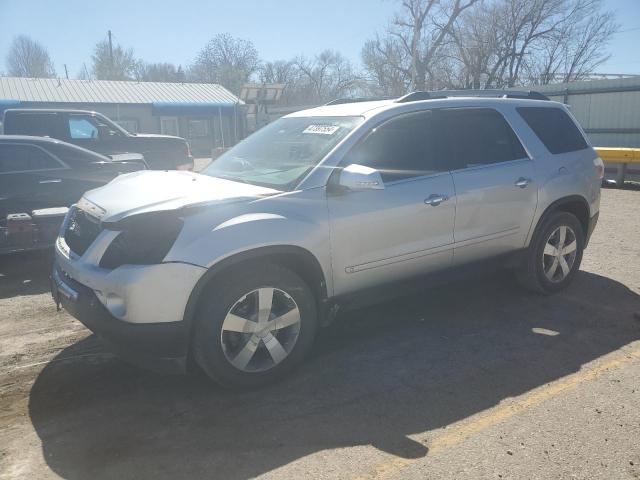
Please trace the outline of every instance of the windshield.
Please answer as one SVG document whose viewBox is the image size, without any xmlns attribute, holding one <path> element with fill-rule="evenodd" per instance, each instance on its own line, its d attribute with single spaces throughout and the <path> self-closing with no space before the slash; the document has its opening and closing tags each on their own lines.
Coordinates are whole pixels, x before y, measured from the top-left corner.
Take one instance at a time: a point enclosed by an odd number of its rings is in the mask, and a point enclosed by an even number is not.
<svg viewBox="0 0 640 480">
<path fill-rule="evenodd" d="M 362 121 L 362 117 L 291 117 L 280 119 L 264 127 L 218 158 L 201 173 L 212 176 L 283 190 L 292 188 L 314 167 L 351 131 Z"/>
</svg>

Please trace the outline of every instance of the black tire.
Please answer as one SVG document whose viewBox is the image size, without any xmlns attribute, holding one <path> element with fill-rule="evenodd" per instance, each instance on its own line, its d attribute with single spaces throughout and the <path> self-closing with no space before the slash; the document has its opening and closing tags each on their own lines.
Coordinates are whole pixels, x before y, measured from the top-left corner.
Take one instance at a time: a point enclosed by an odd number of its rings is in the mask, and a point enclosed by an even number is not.
<svg viewBox="0 0 640 480">
<path fill-rule="evenodd" d="M 209 377 L 223 386 L 231 388 L 246 389 L 256 388 L 277 381 L 287 374 L 302 361 L 311 348 L 316 334 L 318 322 L 317 317 L 316 301 L 308 285 L 295 272 L 274 263 L 260 263 L 241 266 L 235 270 L 223 272 L 221 277 L 213 281 L 209 288 L 202 294 L 204 299 L 198 311 L 192 343 L 195 360 Z M 222 338 L 222 327 L 227 314 L 237 301 L 250 292 L 264 287 L 271 287 L 285 292 L 296 302 L 300 315 L 299 331 L 293 347 L 284 359 L 267 370 L 247 372 L 236 368 L 226 356 Z"/>
<path fill-rule="evenodd" d="M 572 281 L 580 267 L 585 243 L 585 234 L 582 226 L 578 219 L 571 213 L 559 211 L 550 214 L 538 227 L 535 232 L 522 265 L 516 269 L 516 276 L 520 284 L 527 290 L 542 294 L 551 294 L 566 288 Z M 551 281 L 545 274 L 543 260 L 545 246 L 552 233 L 562 226 L 569 227 L 575 235 L 576 245 L 576 254 L 568 274 L 559 281 Z"/>
</svg>

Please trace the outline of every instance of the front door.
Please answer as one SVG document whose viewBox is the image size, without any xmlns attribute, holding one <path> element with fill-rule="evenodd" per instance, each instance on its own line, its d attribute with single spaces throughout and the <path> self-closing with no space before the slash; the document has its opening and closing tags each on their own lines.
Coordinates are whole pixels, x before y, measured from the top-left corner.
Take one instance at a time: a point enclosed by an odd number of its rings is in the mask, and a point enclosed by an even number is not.
<svg viewBox="0 0 640 480">
<path fill-rule="evenodd" d="M 124 144 L 126 140 L 122 132 L 105 123 L 98 117 L 87 114 L 78 114 L 72 113 L 67 116 L 67 123 L 69 142 L 90 150 L 106 155 L 128 152 L 128 150 Z"/>
<path fill-rule="evenodd" d="M 451 173 L 438 166 L 439 159 L 433 143 L 430 111 L 397 116 L 374 130 L 347 155 L 341 166 L 360 164 L 375 168 L 381 172 L 385 188 L 380 190 L 352 191 L 343 192 L 329 187 L 328 197 L 334 289 L 337 295 L 410 277 L 448 267 L 452 262 L 453 227 L 455 208 L 455 195 Z"/>
<path fill-rule="evenodd" d="M 487 258 L 523 248 L 537 204 L 537 187 L 534 181 L 534 167 L 517 137 L 500 112 L 488 108 L 457 108 L 438 111 L 442 127 L 445 153 L 450 166 L 455 186 L 457 203 L 454 233 L 455 240 L 454 263 L 458 265 Z"/>
</svg>

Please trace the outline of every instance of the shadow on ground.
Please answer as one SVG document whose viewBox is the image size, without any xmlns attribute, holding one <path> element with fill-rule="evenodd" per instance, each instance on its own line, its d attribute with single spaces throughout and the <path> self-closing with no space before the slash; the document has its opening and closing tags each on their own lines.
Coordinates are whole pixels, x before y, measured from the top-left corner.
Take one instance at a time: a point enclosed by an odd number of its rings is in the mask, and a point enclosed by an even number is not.
<svg viewBox="0 0 640 480">
<path fill-rule="evenodd" d="M 524 294 L 503 274 L 472 282 L 458 283 L 351 313 L 342 322 L 323 333 L 311 358 L 288 380 L 257 392 L 237 393 L 222 391 L 199 377 L 162 376 L 135 369 L 113 358 L 85 355 L 101 348 L 93 336 L 70 347 L 42 371 L 31 390 L 29 414 L 42 443 L 46 462 L 57 474 L 68 479 L 103 478 L 207 478 L 248 479 L 322 450 L 370 444 L 401 457 L 413 458 L 429 454 L 426 447 L 406 437 L 456 422 L 534 388 L 580 370 L 582 365 L 640 338 L 640 323 L 633 319 L 633 311 L 638 309 L 640 297 L 618 282 L 582 271 L 565 293 L 548 298 Z"/>
<path fill-rule="evenodd" d="M 9 298 L 24 295 L 35 295 L 47 292 L 50 288 L 49 277 L 51 269 L 52 257 L 52 252 L 48 250 L 42 250 L 4 255 L 0 255 L 0 299 Z"/>
</svg>

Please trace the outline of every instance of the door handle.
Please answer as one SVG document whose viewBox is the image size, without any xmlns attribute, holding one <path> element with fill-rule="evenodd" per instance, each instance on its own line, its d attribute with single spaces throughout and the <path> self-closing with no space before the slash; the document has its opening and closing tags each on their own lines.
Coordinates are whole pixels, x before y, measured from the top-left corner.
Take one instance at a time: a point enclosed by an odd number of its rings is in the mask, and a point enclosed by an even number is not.
<svg viewBox="0 0 640 480">
<path fill-rule="evenodd" d="M 37 183 L 41 184 L 47 184 L 60 183 L 63 181 L 60 179 L 49 179 L 45 180 L 42 180 Z"/>
<path fill-rule="evenodd" d="M 447 195 L 441 194 L 433 194 L 423 201 L 427 205 L 433 206 L 437 206 L 441 203 L 445 201 L 449 198 Z"/>
<path fill-rule="evenodd" d="M 515 183 L 515 187 L 516 186 L 520 188 L 524 188 L 528 186 L 528 184 L 532 182 L 533 181 L 529 178 L 520 177 Z"/>
</svg>

